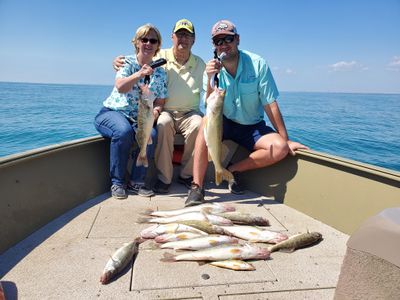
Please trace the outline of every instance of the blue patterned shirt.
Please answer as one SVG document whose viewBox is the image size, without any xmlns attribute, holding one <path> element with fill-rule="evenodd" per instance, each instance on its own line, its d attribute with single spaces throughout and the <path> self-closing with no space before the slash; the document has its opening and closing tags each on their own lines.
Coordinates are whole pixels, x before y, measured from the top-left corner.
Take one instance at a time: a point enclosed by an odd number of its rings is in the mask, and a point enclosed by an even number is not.
<svg viewBox="0 0 400 300">
<path fill-rule="evenodd" d="M 113 110 L 122 112 L 122 113 L 136 123 L 138 112 L 138 107 L 140 94 L 140 90 L 139 86 L 144 84 L 144 78 L 141 78 L 132 88 L 131 90 L 126 93 L 119 93 L 115 85 L 110 95 L 103 103 L 104 106 Z M 150 77 L 149 89 L 155 96 L 155 98 L 167 98 L 167 77 L 164 68 L 158 66 Z M 126 61 L 123 67 L 120 68 L 116 75 L 116 79 L 127 77 L 139 71 L 141 67 L 137 61 L 137 57 L 132 55 L 130 56 L 126 56 Z"/>
</svg>

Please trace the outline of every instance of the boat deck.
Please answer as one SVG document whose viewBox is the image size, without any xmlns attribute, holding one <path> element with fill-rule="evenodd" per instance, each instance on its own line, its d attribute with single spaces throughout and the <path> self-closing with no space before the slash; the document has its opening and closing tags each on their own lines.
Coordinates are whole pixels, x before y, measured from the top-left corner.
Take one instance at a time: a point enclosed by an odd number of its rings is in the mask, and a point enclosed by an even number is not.
<svg viewBox="0 0 400 300">
<path fill-rule="evenodd" d="M 160 210 L 182 208 L 187 191 L 184 186 L 176 184 L 171 187 L 171 194 L 146 198 L 131 195 L 125 200 L 116 200 L 105 194 L 91 200 L 61 216 L 4 253 L 0 258 L 0 278 L 8 299 L 187 299 L 333 299 L 334 293 L 345 252 L 348 236 L 327 225 L 289 207 L 249 191 L 239 196 L 230 194 L 224 187 L 220 188 L 210 185 L 206 192 L 206 201 L 233 203 L 239 210 L 266 217 L 272 225 L 268 229 L 287 233 L 289 235 L 309 231 L 317 231 L 322 233 L 324 239 L 319 244 L 290 253 L 274 252 L 268 260 L 252 262 L 257 270 L 244 272 L 228 270 L 192 262 L 177 262 L 171 263 L 159 262 L 164 252 L 173 252 L 173 250 L 153 249 L 149 240 L 142 244 L 135 262 L 107 285 L 102 285 L 99 281 L 102 271 L 111 254 L 124 243 L 130 241 L 139 235 L 140 231 L 151 225 L 135 223 L 140 213 L 149 208 Z"/>
</svg>

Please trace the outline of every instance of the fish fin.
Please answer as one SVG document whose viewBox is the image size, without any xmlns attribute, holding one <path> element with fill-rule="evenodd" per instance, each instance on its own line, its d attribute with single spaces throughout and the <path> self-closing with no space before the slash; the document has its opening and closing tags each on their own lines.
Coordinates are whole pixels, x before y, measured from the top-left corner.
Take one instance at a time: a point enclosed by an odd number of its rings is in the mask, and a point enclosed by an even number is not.
<svg viewBox="0 0 400 300">
<path fill-rule="evenodd" d="M 235 179 L 234 178 L 232 173 L 226 169 L 223 169 L 222 172 L 222 180 L 226 180 L 229 183 L 233 183 Z"/>
<path fill-rule="evenodd" d="M 215 170 L 215 183 L 218 187 L 220 185 L 223 179 L 223 172 Z"/>
<path fill-rule="evenodd" d="M 212 214 L 212 208 L 210 207 L 205 207 L 201 209 L 201 212 L 204 214 Z"/>
<path fill-rule="evenodd" d="M 143 215 L 145 215 L 150 216 L 153 212 L 154 214 L 154 210 L 150 209 L 146 209 L 142 214 Z"/>
<path fill-rule="evenodd" d="M 199 266 L 203 266 L 204 265 L 208 263 L 204 261 L 197 261 L 197 262 Z"/>
<path fill-rule="evenodd" d="M 148 222 L 152 219 L 149 217 L 140 217 L 137 219 L 137 223 L 150 223 Z"/>
<path fill-rule="evenodd" d="M 150 135 L 147 145 L 149 145 L 153 144 L 153 141 L 151 136 Z"/>
<path fill-rule="evenodd" d="M 148 246 L 151 250 L 156 250 L 161 248 L 161 245 L 153 241 L 149 243 Z"/>
<path fill-rule="evenodd" d="M 137 157 L 136 166 L 143 166 L 147 168 L 148 166 L 148 162 L 147 155 L 146 155 L 142 157 L 140 155 Z"/>
<path fill-rule="evenodd" d="M 177 260 L 175 258 L 176 256 L 170 253 L 166 252 L 163 254 L 163 258 L 160 259 L 160 261 L 165 262 L 173 262 Z"/>
<path fill-rule="evenodd" d="M 295 251 L 295 250 L 294 246 L 293 248 L 286 248 L 278 250 L 281 252 L 287 253 L 291 253 Z"/>
</svg>

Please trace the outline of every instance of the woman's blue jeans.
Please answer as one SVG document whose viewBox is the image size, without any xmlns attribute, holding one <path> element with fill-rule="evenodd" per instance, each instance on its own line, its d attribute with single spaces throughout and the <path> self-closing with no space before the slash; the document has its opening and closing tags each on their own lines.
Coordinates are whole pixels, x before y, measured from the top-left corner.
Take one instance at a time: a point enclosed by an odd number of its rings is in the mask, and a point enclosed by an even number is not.
<svg viewBox="0 0 400 300">
<path fill-rule="evenodd" d="M 135 132 L 127 117 L 120 112 L 103 107 L 95 118 L 94 124 L 96 129 L 103 137 L 111 139 L 110 146 L 110 177 L 113 185 L 125 186 L 125 181 L 130 149 L 135 141 Z M 133 162 L 133 166 L 131 172 L 131 180 L 137 183 L 144 183 L 147 169 L 144 166 L 136 167 L 136 160 L 140 150 L 137 146 L 132 154 Z M 151 160 L 154 156 L 155 143 L 157 140 L 157 131 L 153 127 L 151 135 L 153 142 L 153 144 L 147 146 L 147 157 Z"/>
</svg>

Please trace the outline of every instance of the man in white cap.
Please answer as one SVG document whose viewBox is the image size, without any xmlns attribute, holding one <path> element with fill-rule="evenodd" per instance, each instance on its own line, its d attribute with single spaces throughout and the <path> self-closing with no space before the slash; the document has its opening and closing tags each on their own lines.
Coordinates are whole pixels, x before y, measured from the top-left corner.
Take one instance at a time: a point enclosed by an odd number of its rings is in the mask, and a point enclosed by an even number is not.
<svg viewBox="0 0 400 300">
<path fill-rule="evenodd" d="M 219 57 L 224 53 L 222 62 L 216 58 L 207 63 L 203 86 L 207 98 L 214 89 L 210 86 L 210 81 L 214 74 L 219 73 L 219 87 L 226 91 L 223 110 L 223 140 L 228 139 L 232 140 L 246 148 L 251 152 L 247 158 L 229 166 L 228 170 L 234 175 L 235 181 L 229 184 L 229 188 L 232 193 L 239 194 L 243 193 L 243 189 L 238 183 L 238 173 L 271 165 L 285 158 L 288 153 L 294 155 L 297 149 L 308 149 L 305 145 L 290 140 L 278 105 L 277 100 L 279 94 L 269 66 L 263 58 L 248 51 L 238 49 L 240 38 L 235 25 L 227 20 L 221 20 L 214 25 L 211 32 L 213 44 Z M 186 201 L 185 206 L 197 205 L 204 202 L 204 194 L 203 183 L 207 167 L 208 152 L 202 127 L 201 127 L 196 141 L 194 159 L 193 182 Z M 266 113 L 274 128 L 267 126 L 264 120 L 264 112 Z"/>
<path fill-rule="evenodd" d="M 161 49 L 158 55 L 155 59 L 160 58 L 164 58 L 168 61 L 164 68 L 167 72 L 168 84 L 168 98 L 166 99 L 164 107 L 157 107 L 159 115 L 157 122 L 157 130 L 158 134 L 156 151 L 155 152 L 155 162 L 158 172 L 158 178 L 153 189 L 156 193 L 165 194 L 169 192 L 169 188 L 172 181 L 173 173 L 173 162 L 174 140 L 175 134 L 180 133 L 185 138 L 184 149 L 181 161 L 181 168 L 178 181 L 183 184 L 188 188 L 191 188 L 193 165 L 193 154 L 196 137 L 202 121 L 202 116 L 199 105 L 203 82 L 203 73 L 205 69 L 205 63 L 200 57 L 191 53 L 191 49 L 195 41 L 195 29 L 192 23 L 186 19 L 178 20 L 172 30 L 172 37 L 173 46 L 169 49 Z M 123 65 L 123 57 L 119 56 L 114 61 L 114 69 Z"/>
</svg>

